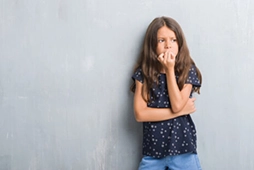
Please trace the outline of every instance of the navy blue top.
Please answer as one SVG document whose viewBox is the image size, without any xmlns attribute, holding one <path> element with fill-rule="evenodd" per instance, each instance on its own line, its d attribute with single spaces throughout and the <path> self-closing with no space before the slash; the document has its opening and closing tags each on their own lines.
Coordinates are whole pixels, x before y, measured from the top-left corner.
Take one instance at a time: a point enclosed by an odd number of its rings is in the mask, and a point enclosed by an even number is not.
<svg viewBox="0 0 254 170">
<path fill-rule="evenodd" d="M 196 152 L 197 145 L 196 144 L 196 131 L 194 123 L 192 120 L 190 115 L 187 115 L 163 121 L 153 122 L 143 122 L 143 155 L 150 156 L 157 158 L 162 158 L 170 155 L 177 155 L 189 152 Z M 171 108 L 170 101 L 167 88 L 166 74 L 160 73 L 158 79 L 158 86 L 155 86 L 150 90 L 151 98 L 150 102 L 146 105 L 149 107 L 156 108 Z M 200 87 L 201 85 L 196 72 L 196 67 L 192 66 L 189 71 L 189 74 L 186 83 L 191 84 L 195 87 Z M 132 77 L 133 80 L 137 80 L 143 83 L 143 76 L 142 71 L 139 67 Z M 178 79 L 177 75 L 175 79 Z M 192 94 L 191 92 L 190 98 Z"/>
</svg>

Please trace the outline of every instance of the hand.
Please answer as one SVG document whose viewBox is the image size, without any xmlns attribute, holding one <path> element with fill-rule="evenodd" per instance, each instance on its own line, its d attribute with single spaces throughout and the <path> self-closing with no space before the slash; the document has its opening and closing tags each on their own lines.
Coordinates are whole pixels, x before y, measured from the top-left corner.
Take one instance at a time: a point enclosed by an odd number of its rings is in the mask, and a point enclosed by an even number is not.
<svg viewBox="0 0 254 170">
<path fill-rule="evenodd" d="M 195 105 L 194 101 L 195 103 L 196 98 L 189 98 L 185 106 L 184 107 L 181 111 L 182 113 L 180 114 L 185 115 L 187 115 L 192 113 L 196 111 Z"/>
<path fill-rule="evenodd" d="M 176 55 L 172 52 L 170 51 L 166 51 L 166 52 L 159 55 L 157 59 L 158 59 L 158 60 L 166 70 L 169 70 L 170 68 L 174 68 L 175 63 L 175 59 Z"/>
</svg>

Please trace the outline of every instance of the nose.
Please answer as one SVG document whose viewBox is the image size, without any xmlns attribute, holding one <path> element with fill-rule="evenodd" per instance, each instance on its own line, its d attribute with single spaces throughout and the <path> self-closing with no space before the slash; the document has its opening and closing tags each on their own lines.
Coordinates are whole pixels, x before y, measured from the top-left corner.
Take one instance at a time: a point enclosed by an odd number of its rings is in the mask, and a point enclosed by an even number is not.
<svg viewBox="0 0 254 170">
<path fill-rule="evenodd" d="M 166 49 L 170 49 L 171 47 L 171 42 L 170 41 L 166 41 L 165 46 Z"/>
</svg>

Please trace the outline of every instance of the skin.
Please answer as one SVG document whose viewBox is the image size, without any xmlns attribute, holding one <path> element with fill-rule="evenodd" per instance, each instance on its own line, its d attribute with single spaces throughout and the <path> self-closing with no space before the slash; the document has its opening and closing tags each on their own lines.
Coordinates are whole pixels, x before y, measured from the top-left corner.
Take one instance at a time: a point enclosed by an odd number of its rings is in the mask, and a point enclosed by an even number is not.
<svg viewBox="0 0 254 170">
<path fill-rule="evenodd" d="M 159 29 L 157 33 L 158 41 L 156 52 L 158 56 L 158 61 L 161 63 L 163 67 L 162 72 L 165 72 L 166 74 L 168 91 L 170 99 L 172 110 L 174 112 L 178 112 L 183 109 L 189 99 L 189 95 L 190 95 L 192 89 L 192 85 L 190 84 L 185 84 L 182 90 L 180 91 L 177 84 L 175 77 L 174 67 L 175 65 L 175 59 L 178 53 L 178 44 L 176 38 L 175 33 L 167 27 L 165 26 L 164 26 Z"/>
<path fill-rule="evenodd" d="M 184 115 L 190 114 L 196 111 L 195 104 L 194 105 L 195 98 L 189 99 L 189 95 L 191 91 L 192 85 L 187 83 L 180 92 L 176 82 L 174 70 L 175 61 L 175 57 L 178 52 L 178 45 L 175 37 L 175 33 L 171 30 L 165 26 L 163 26 L 158 30 L 157 35 L 158 44 L 157 45 L 156 52 L 158 56 L 158 60 L 159 60 L 163 67 L 161 71 L 166 74 L 169 94 L 172 108 L 153 108 L 147 107 L 147 103 L 145 101 L 142 96 L 142 88 L 143 84 L 136 80 L 136 87 L 134 97 L 134 109 L 135 117 L 138 122 L 146 122 L 159 121 L 166 120 L 178 117 Z"/>
</svg>

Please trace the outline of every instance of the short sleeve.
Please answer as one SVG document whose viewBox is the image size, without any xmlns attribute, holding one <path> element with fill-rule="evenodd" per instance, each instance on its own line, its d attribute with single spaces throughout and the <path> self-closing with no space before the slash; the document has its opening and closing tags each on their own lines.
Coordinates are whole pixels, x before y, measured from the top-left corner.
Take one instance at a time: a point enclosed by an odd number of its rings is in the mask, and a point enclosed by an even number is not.
<svg viewBox="0 0 254 170">
<path fill-rule="evenodd" d="M 196 87 L 200 87 L 201 85 L 200 81 L 197 75 L 196 67 L 193 65 L 192 65 L 189 71 L 188 78 L 187 76 L 186 84 L 191 84 Z"/>
<path fill-rule="evenodd" d="M 134 81 L 137 80 L 142 83 L 143 83 L 143 74 L 141 68 L 138 68 L 132 76 L 132 78 Z"/>
</svg>

